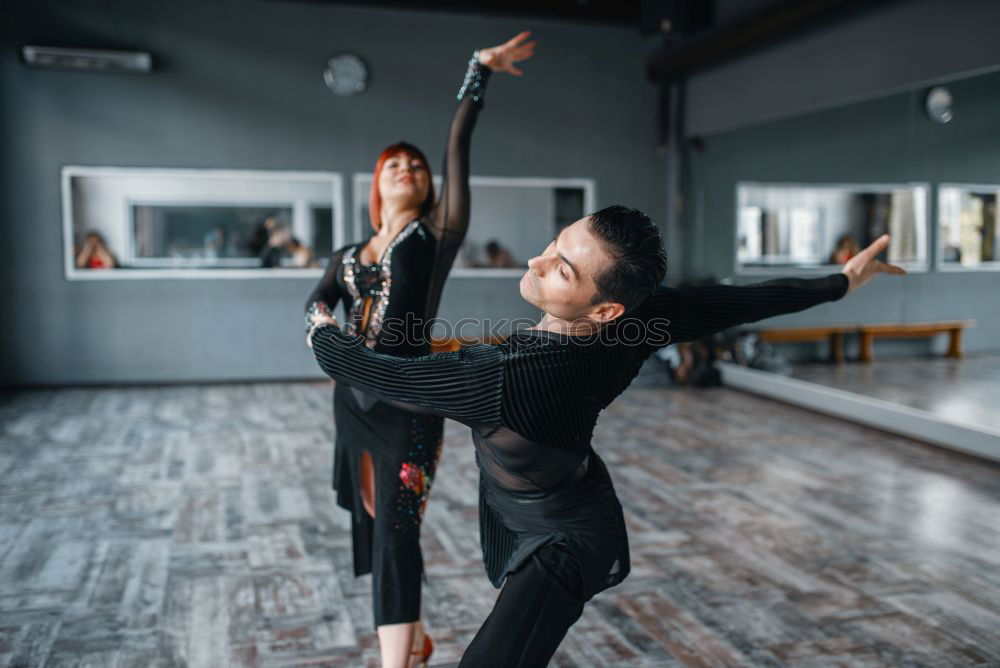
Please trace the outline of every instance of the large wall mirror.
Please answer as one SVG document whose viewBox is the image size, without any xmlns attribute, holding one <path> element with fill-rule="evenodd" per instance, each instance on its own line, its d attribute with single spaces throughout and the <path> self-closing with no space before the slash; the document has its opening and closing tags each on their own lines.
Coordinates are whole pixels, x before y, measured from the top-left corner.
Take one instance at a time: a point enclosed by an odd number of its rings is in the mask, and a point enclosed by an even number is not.
<svg viewBox="0 0 1000 668">
<path fill-rule="evenodd" d="M 596 197 L 594 181 L 590 179 L 529 178 L 470 176 L 471 218 L 468 234 L 456 259 L 452 275 L 481 277 L 520 275 L 528 260 L 543 250 L 559 230 L 593 211 Z M 368 205 L 372 176 L 366 172 L 354 175 L 353 192 L 354 209 L 351 242 L 366 240 L 373 233 L 369 222 Z M 441 180 L 437 176 L 434 180 L 436 191 L 440 194 Z"/>
<path fill-rule="evenodd" d="M 928 265 L 928 186 L 924 184 L 787 184 L 741 183 L 737 185 L 736 250 L 736 267 L 742 273 L 792 268 L 827 268 L 841 264 L 884 233 L 890 233 L 892 238 L 884 259 L 912 270 L 926 270 Z"/>
<path fill-rule="evenodd" d="M 223 277 L 301 275 L 303 270 L 318 269 L 344 238 L 340 174 L 323 172 L 65 167 L 62 176 L 66 274 L 69 279 Z"/>
<path fill-rule="evenodd" d="M 942 184 L 938 190 L 938 205 L 940 268 L 945 269 L 1000 269 L 1000 227 L 997 223 L 997 202 L 1000 195 L 1000 185 Z"/>
</svg>

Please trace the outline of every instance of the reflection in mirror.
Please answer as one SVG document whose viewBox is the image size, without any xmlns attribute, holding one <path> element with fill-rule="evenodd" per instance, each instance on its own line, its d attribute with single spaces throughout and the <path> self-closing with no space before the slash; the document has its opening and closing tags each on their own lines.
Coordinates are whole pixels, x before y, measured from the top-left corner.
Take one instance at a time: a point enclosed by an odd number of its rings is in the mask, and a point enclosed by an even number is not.
<svg viewBox="0 0 1000 668">
<path fill-rule="evenodd" d="M 163 205 L 149 204 L 131 204 L 131 215 L 135 243 L 131 245 L 132 255 L 128 259 L 127 266 L 142 267 L 168 267 L 173 266 L 220 267 L 225 266 L 252 267 L 262 265 L 258 257 L 266 245 L 269 220 L 274 227 L 285 227 L 292 218 L 292 208 L 283 206 L 264 207 Z"/>
<path fill-rule="evenodd" d="M 927 233 L 927 186 L 918 184 L 882 185 L 799 185 L 740 183 L 737 187 L 737 263 L 739 269 L 823 267 L 842 264 L 885 232 L 893 236 L 884 259 L 911 269 L 925 268 L 928 260 Z"/>
<path fill-rule="evenodd" d="M 334 223 L 340 220 L 339 174 L 300 172 L 91 168 L 69 167 L 63 169 L 64 213 L 67 247 L 67 275 L 71 278 L 95 277 L 96 270 L 109 277 L 145 277 L 165 273 L 235 269 L 316 268 L 343 236 Z"/>
<path fill-rule="evenodd" d="M 470 176 L 471 218 L 468 233 L 454 264 L 454 270 L 461 274 L 468 270 L 470 275 L 485 274 L 484 270 L 515 269 L 527 266 L 527 260 L 539 253 L 562 228 L 581 218 L 594 208 L 595 191 L 594 182 L 588 179 L 517 178 Z M 368 204 L 371 181 L 370 174 L 356 174 L 354 180 L 354 242 L 364 241 L 373 233 L 369 223 Z M 435 178 L 435 189 L 440 193 L 441 179 Z"/>
<path fill-rule="evenodd" d="M 940 186 L 938 192 L 939 232 L 942 266 L 946 268 L 1000 268 L 1000 228 L 997 224 L 997 202 L 1000 186 L 992 185 L 949 184 Z"/>
</svg>

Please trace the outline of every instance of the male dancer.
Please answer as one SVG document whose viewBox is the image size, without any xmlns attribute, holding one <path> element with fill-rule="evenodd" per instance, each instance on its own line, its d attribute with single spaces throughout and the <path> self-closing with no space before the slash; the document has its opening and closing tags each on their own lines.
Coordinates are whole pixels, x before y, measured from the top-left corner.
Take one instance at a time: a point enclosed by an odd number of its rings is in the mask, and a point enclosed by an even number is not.
<svg viewBox="0 0 1000 668">
<path fill-rule="evenodd" d="M 505 582 L 493 610 L 463 656 L 461 666 L 545 666 L 591 596 L 624 580 L 630 567 L 624 518 L 606 467 L 590 445 L 598 413 L 629 385 L 645 358 L 670 342 L 690 341 L 733 326 L 839 299 L 881 273 L 904 274 L 902 269 L 875 259 L 890 242 L 886 234 L 844 265 L 842 272 L 815 279 L 782 278 L 748 286 L 715 285 L 682 289 L 657 287 L 665 275 L 666 259 L 659 232 L 650 219 L 637 210 L 612 205 L 566 227 L 530 265 L 519 286 L 522 296 L 545 313 L 536 327 L 515 333 L 498 345 L 475 345 L 456 352 L 404 359 L 373 353 L 358 338 L 342 332 L 330 316 L 317 316 L 308 338 L 319 364 L 329 376 L 394 403 L 452 418 L 471 427 L 480 472 L 480 531 L 486 570 L 495 587 Z"/>
</svg>

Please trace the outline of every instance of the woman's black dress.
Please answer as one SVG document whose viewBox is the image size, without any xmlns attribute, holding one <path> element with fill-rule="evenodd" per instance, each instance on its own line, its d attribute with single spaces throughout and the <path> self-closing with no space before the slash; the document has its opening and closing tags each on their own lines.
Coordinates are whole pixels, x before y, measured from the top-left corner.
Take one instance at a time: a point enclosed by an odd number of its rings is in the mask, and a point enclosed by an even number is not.
<svg viewBox="0 0 1000 668">
<path fill-rule="evenodd" d="M 441 451 L 444 420 L 440 416 L 412 414 L 339 382 L 334 389 L 334 415 L 336 431 L 333 484 L 339 505 L 351 512 L 355 575 L 373 573 L 374 625 L 416 622 L 419 618 L 423 564 L 419 541 L 422 517 Z M 430 333 L 426 325 L 435 317 L 443 285 L 467 229 L 469 218 L 468 158 L 470 139 L 490 71 L 473 57 L 459 96 L 460 101 L 450 129 L 444 167 L 443 190 L 437 204 L 428 214 L 407 224 L 388 245 L 378 263 L 369 265 L 357 259 L 364 242 L 339 249 L 307 302 L 307 316 L 322 304 L 332 313 L 339 301 L 347 314 L 345 330 L 361 337 L 367 349 L 396 356 L 423 355 L 430 351 Z M 374 521 L 361 503 L 359 472 L 361 454 L 368 451 L 374 467 L 376 497 Z"/>
</svg>

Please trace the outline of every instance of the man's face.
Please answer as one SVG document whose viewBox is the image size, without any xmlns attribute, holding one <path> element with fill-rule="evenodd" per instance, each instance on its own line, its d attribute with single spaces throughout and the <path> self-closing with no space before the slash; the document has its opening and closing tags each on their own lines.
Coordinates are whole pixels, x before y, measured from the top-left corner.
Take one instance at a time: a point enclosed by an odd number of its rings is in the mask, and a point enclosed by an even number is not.
<svg viewBox="0 0 1000 668">
<path fill-rule="evenodd" d="M 598 289 L 593 279 L 609 266 L 614 259 L 590 230 L 589 217 L 585 217 L 564 228 L 539 256 L 532 258 L 528 261 L 528 268 L 520 282 L 520 293 L 525 300 L 552 316 L 569 321 L 590 319 L 600 323 L 616 317 L 623 310 L 605 302 L 593 304 Z"/>
</svg>

